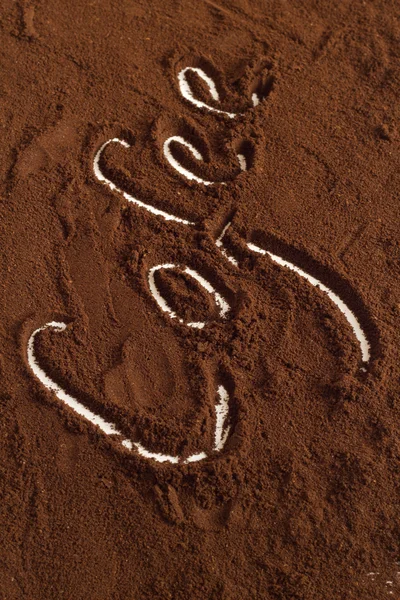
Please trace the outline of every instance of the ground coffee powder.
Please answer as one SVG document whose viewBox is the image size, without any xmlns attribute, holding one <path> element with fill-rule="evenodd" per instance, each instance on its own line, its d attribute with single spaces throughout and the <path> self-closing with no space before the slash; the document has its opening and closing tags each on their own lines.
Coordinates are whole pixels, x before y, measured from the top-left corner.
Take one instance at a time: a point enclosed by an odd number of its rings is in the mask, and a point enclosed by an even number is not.
<svg viewBox="0 0 400 600">
<path fill-rule="evenodd" d="M 10 600 L 93 599 L 256 600 L 361 600 L 400 597 L 399 433 L 400 251 L 399 226 L 399 5 L 388 0 L 294 1 L 73 0 L 3 0 L 0 12 L 0 222 L 1 230 L 0 378 L 0 598 Z M 118 435 L 107 435 L 69 408 L 37 379 L 28 362 L 27 342 L 34 331 L 52 320 L 67 324 L 64 332 L 49 328 L 36 334 L 34 349 L 39 365 L 62 389 L 150 452 L 181 457 L 179 464 L 160 463 L 122 445 Z M 325 293 L 273 259 L 275 255 L 298 267 L 336 293 L 354 313 L 370 345 L 367 361 L 348 320 Z M 229 394 L 228 436 L 223 449 L 216 451 L 214 441 L 218 385 Z M 154 272 L 154 285 L 176 317 L 160 309 L 149 286 L 149 270 L 158 265 L 177 265 Z M 113 190 L 97 178 L 92 164 L 101 145 L 114 137 L 124 142 L 107 144 L 98 161 L 103 175 L 117 187 Z M 230 307 L 223 315 L 217 298 L 184 269 L 199 273 Z M 128 200 L 119 190 L 176 219 L 171 221 Z M 193 463 L 184 460 L 203 451 L 208 457 Z M 173 164 L 196 176 L 188 180 Z M 253 253 L 254 245 L 274 255 Z M 198 151 L 201 161 L 180 137 Z"/>
</svg>

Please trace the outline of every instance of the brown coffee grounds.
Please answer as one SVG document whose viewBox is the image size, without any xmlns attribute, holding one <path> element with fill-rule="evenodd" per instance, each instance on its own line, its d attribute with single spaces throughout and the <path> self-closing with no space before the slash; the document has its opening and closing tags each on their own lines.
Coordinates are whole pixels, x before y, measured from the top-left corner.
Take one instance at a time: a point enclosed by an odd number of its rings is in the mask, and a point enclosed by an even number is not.
<svg viewBox="0 0 400 600">
<path fill-rule="evenodd" d="M 3 0 L 0 12 L 0 183 L 1 267 L 0 524 L 0 599 L 187 600 L 362 600 L 400 597 L 399 421 L 400 340 L 399 135 L 399 6 L 386 0 L 248 2 L 244 0 L 157 1 Z M 108 436 L 64 404 L 36 378 L 28 363 L 27 344 L 32 332 L 52 320 L 68 324 L 64 333 L 50 328 L 37 335 L 34 348 L 39 365 L 64 390 L 150 452 L 181 456 L 180 464 L 161 463 L 122 446 L 119 436 Z M 363 365 L 359 342 L 344 315 L 324 292 L 269 257 L 250 251 L 249 242 L 301 268 L 332 290 L 353 310 L 370 344 L 370 361 Z M 151 206 L 194 224 L 188 225 L 152 214 L 97 180 L 92 166 L 97 150 L 112 137 L 130 145 L 109 144 L 100 155 L 101 172 L 119 188 Z M 221 385 L 229 392 L 229 436 L 223 451 L 214 451 L 216 389 Z M 206 186 L 182 176 L 165 158 L 163 146 L 170 136 L 181 136 L 202 154 L 202 162 L 179 142 L 171 142 L 172 157 L 198 178 L 218 183 Z M 219 102 L 196 71 L 188 71 L 186 80 L 195 100 L 236 117 L 197 107 L 182 96 L 177 75 L 186 68 L 200 69 L 215 82 Z M 149 289 L 149 269 L 165 264 L 177 266 L 155 272 L 155 282 L 174 319 L 159 307 Z M 200 274 L 231 307 L 224 318 L 214 296 L 185 271 L 187 267 Z M 182 459 L 206 451 L 207 459 L 185 464 Z M 236 155 L 243 155 L 248 169 L 242 172 Z M 203 328 L 188 327 L 188 322 L 206 322 Z M 221 247 L 215 243 L 229 222 Z M 239 261 L 237 267 L 220 250 Z"/>
</svg>

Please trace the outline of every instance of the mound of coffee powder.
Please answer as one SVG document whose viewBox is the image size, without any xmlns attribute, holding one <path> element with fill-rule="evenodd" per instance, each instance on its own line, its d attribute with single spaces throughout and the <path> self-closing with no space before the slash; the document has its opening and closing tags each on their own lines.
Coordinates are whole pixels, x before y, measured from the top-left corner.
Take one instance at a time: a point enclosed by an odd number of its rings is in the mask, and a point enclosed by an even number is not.
<svg viewBox="0 0 400 600">
<path fill-rule="evenodd" d="M 301 1 L 155 0 L 3 0 L 0 10 L 0 251 L 0 600 L 322 600 L 375 600 L 400 597 L 400 399 L 400 259 L 399 6 L 386 0 Z M 35 376 L 27 347 L 33 332 L 50 322 L 65 323 L 64 331 L 49 327 L 37 333 L 31 348 L 39 367 L 62 391 L 121 432 L 108 435 L 72 408 Z M 217 449 L 218 393 L 227 392 L 226 442 Z M 351 310 L 366 341 L 364 348 L 332 294 Z M 305 279 L 303 272 L 322 283 L 322 289 Z M 159 455 L 177 457 L 176 462 L 159 462 Z"/>
</svg>

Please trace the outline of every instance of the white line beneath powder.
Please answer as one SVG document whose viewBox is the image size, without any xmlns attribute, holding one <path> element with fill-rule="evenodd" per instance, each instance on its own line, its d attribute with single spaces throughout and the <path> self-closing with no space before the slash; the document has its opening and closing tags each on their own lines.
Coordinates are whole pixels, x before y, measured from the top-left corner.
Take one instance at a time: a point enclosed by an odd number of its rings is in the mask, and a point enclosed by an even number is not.
<svg viewBox="0 0 400 600">
<path fill-rule="evenodd" d="M 194 97 L 186 76 L 188 72 L 196 73 L 207 85 L 212 99 L 217 102 L 219 102 L 220 98 L 213 79 L 206 74 L 202 69 L 194 67 L 187 67 L 178 72 L 178 79 L 180 91 L 184 98 L 199 108 L 204 108 L 210 111 L 228 116 L 230 118 L 234 118 L 237 114 L 227 112 L 216 108 L 205 103 L 199 100 Z"/>
<path fill-rule="evenodd" d="M 125 148 L 129 148 L 130 146 L 127 142 L 118 138 L 113 138 L 103 143 L 95 155 L 93 165 L 94 173 L 98 180 L 108 186 L 110 189 L 119 193 L 129 202 L 131 202 L 155 215 L 163 217 L 165 220 L 170 221 L 169 220 L 182 223 L 186 225 L 193 225 L 194 223 L 171 214 L 156 208 L 153 206 L 145 203 L 120 189 L 110 180 L 105 177 L 100 168 L 99 164 L 102 152 L 110 143 L 117 143 L 121 145 Z"/>
<path fill-rule="evenodd" d="M 33 331 L 28 341 L 27 350 L 27 359 L 32 372 L 45 388 L 54 393 L 56 397 L 70 408 L 77 414 L 98 427 L 107 435 L 119 436 L 121 445 L 128 450 L 136 450 L 142 456 L 163 463 L 176 464 L 180 463 L 185 464 L 199 461 L 204 459 L 208 456 L 204 451 L 190 456 L 183 461 L 180 456 L 173 456 L 149 451 L 139 442 L 133 442 L 128 439 L 124 439 L 123 435 L 113 423 L 108 422 L 90 410 L 75 398 L 69 394 L 50 378 L 40 366 L 36 356 L 34 346 L 36 334 L 49 328 L 59 332 L 66 331 L 66 323 L 53 321 Z M 229 411 L 229 395 L 224 386 L 219 385 L 217 389 L 219 400 L 215 407 L 216 417 L 214 451 L 221 452 L 228 438 L 229 428 L 226 424 Z"/>
<path fill-rule="evenodd" d="M 180 144 L 188 149 L 196 160 L 203 161 L 204 159 L 202 154 L 189 142 L 181 136 L 171 136 L 164 141 L 163 148 L 163 152 L 166 159 L 169 164 L 184 177 L 190 181 L 194 181 L 206 186 L 215 185 L 227 185 L 227 183 L 220 181 L 218 182 L 206 180 L 196 175 L 186 168 L 182 166 L 180 162 L 174 157 L 171 151 L 171 143 L 176 143 Z M 243 154 L 237 154 L 237 157 L 241 171 L 247 171 L 247 166 L 246 159 Z"/>
<path fill-rule="evenodd" d="M 44 370 L 40 367 L 35 355 L 34 348 L 35 337 L 39 332 L 49 328 L 53 329 L 58 332 L 63 332 L 66 328 L 66 324 L 61 322 L 55 322 L 53 321 L 35 330 L 29 338 L 27 351 L 28 363 L 37 379 L 49 390 L 55 393 L 58 399 L 60 400 L 81 416 L 93 424 L 99 427 L 102 431 L 108 435 L 114 434 L 121 435 L 114 425 L 105 421 L 105 420 L 88 409 L 73 397 L 66 392 L 47 375 Z"/>
<path fill-rule="evenodd" d="M 163 147 L 164 156 L 171 166 L 179 172 L 184 177 L 189 180 L 193 180 L 199 183 L 206 185 L 212 185 L 216 182 L 205 180 L 197 176 L 187 169 L 182 166 L 174 157 L 170 150 L 170 146 L 172 142 L 178 143 L 184 146 L 189 149 L 193 156 L 198 160 L 203 161 L 203 156 L 192 144 L 187 141 L 181 136 L 171 136 L 164 142 Z"/>
<path fill-rule="evenodd" d="M 317 287 L 327 294 L 330 299 L 334 302 L 339 309 L 344 315 L 351 326 L 360 345 L 361 349 L 362 360 L 366 363 L 370 360 L 370 345 L 364 332 L 357 318 L 354 314 L 339 296 L 317 279 L 304 271 L 295 265 L 274 254 L 259 247 L 252 243 L 247 243 L 248 248 L 254 252 L 262 254 L 267 254 L 274 262 L 295 272 L 302 277 L 308 280 L 313 286 Z"/>
<path fill-rule="evenodd" d="M 170 307 L 158 290 L 155 280 L 155 274 L 158 270 L 165 269 L 179 269 L 179 265 L 172 264 L 168 263 L 155 266 L 149 270 L 148 280 L 150 291 L 162 311 L 168 313 L 171 319 L 177 319 L 180 323 L 184 323 L 183 319 L 179 318 L 176 314 Z M 188 267 L 184 267 L 183 272 L 189 275 L 194 279 L 209 293 L 213 295 L 216 303 L 219 308 L 219 313 L 221 318 L 225 318 L 230 309 L 230 306 L 226 300 L 215 289 L 209 282 L 196 271 Z M 206 322 L 190 322 L 185 324 L 190 327 L 200 329 L 204 328 Z"/>
<path fill-rule="evenodd" d="M 225 445 L 229 435 L 230 427 L 225 424 L 227 420 L 229 412 L 229 396 L 227 391 L 221 384 L 218 388 L 218 393 L 220 401 L 215 407 L 216 415 L 216 421 L 215 440 L 214 451 L 221 451 Z"/>
<path fill-rule="evenodd" d="M 239 267 L 239 265 L 237 259 L 227 253 L 227 251 L 223 245 L 223 239 L 225 235 L 226 231 L 227 231 L 231 224 L 231 222 L 228 222 L 215 242 L 217 247 L 219 248 L 223 256 L 229 261 L 237 267 Z"/>
<path fill-rule="evenodd" d="M 246 246 L 252 251 L 260 254 L 267 255 L 275 262 L 281 266 L 288 268 L 307 280 L 315 287 L 317 287 L 327 294 L 330 299 L 339 309 L 344 315 L 352 328 L 355 335 L 360 345 L 362 360 L 364 363 L 368 363 L 370 359 L 370 344 L 356 316 L 345 303 L 342 299 L 329 288 L 317 279 L 295 265 L 284 259 L 249 242 Z M 236 266 L 239 267 L 238 261 L 233 257 L 228 255 L 226 250 L 223 246 L 223 238 L 231 223 L 229 222 L 224 228 L 216 241 L 216 245 L 221 249 L 221 253 Z"/>
<path fill-rule="evenodd" d="M 247 171 L 247 164 L 245 156 L 242 154 L 238 154 L 237 156 L 239 163 L 240 169 L 243 171 Z"/>
</svg>

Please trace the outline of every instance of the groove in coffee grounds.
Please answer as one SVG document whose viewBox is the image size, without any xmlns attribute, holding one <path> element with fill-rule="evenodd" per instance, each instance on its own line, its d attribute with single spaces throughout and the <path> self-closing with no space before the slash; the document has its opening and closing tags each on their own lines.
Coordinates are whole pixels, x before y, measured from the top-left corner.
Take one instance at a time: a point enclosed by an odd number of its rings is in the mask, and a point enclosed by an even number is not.
<svg viewBox="0 0 400 600">
<path fill-rule="evenodd" d="M 57 332 L 64 332 L 68 326 L 62 322 L 52 321 L 38 328 L 30 335 L 27 346 L 27 357 L 28 363 L 34 375 L 46 389 L 55 394 L 58 399 L 71 409 L 78 415 L 99 428 L 104 434 L 116 436 L 120 444 L 127 450 L 136 450 L 142 457 L 154 460 L 159 463 L 184 464 L 196 462 L 206 459 L 209 455 L 204 451 L 190 456 L 184 459 L 178 456 L 173 456 L 150 451 L 144 447 L 142 443 L 126 439 L 118 428 L 116 424 L 108 422 L 104 418 L 90 410 L 50 378 L 40 365 L 35 352 L 35 339 L 38 333 L 50 328 Z M 215 405 L 215 424 L 213 452 L 221 452 L 224 448 L 227 441 L 231 427 L 229 420 L 229 394 L 224 385 L 219 384 L 217 388 L 218 401 Z"/>
</svg>

